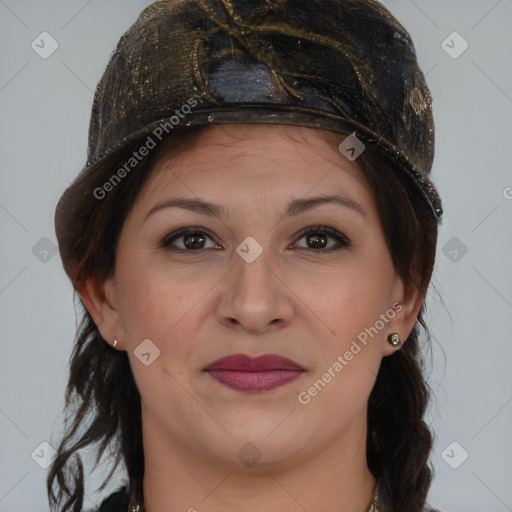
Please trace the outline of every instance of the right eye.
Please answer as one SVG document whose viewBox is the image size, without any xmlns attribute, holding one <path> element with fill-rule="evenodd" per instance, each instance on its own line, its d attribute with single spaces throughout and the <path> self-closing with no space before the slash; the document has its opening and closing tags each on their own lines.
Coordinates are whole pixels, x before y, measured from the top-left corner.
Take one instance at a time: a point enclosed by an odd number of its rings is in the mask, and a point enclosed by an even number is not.
<svg viewBox="0 0 512 512">
<path fill-rule="evenodd" d="M 202 228 L 188 227 L 173 232 L 165 236 L 161 243 L 161 247 L 166 248 L 167 250 L 183 252 L 196 252 L 203 249 L 220 248 L 212 239 L 208 231 Z M 206 247 L 207 239 L 212 240 L 214 246 Z"/>
</svg>

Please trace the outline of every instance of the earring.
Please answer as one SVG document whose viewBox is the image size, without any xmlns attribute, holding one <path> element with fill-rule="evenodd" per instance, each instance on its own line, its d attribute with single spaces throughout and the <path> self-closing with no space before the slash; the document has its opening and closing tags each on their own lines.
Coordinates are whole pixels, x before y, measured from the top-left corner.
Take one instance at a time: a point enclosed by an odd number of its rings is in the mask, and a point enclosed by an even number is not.
<svg viewBox="0 0 512 512">
<path fill-rule="evenodd" d="M 394 347 L 398 347 L 402 344 L 401 339 L 398 333 L 393 333 L 389 335 L 388 335 L 387 339 L 390 344 Z"/>
<path fill-rule="evenodd" d="M 118 342 L 116 338 L 113 342 L 112 346 L 114 347 L 112 348 L 116 348 Z"/>
</svg>

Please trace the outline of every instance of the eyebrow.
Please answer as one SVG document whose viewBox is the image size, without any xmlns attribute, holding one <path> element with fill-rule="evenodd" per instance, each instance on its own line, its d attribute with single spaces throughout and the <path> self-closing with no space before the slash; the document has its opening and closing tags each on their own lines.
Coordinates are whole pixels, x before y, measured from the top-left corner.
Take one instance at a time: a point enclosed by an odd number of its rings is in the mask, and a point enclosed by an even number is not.
<svg viewBox="0 0 512 512">
<path fill-rule="evenodd" d="M 304 198 L 295 199 L 290 202 L 281 216 L 281 218 L 288 216 L 296 216 L 308 210 L 323 204 L 334 203 L 350 209 L 365 217 L 367 216 L 359 203 L 347 197 L 334 194 L 336 195 L 322 195 Z M 156 212 L 166 208 L 176 207 L 188 210 L 197 213 L 217 217 L 228 217 L 230 213 L 229 209 L 224 206 L 197 199 L 182 197 L 175 197 L 158 203 L 150 209 L 146 216 L 145 221 L 150 216 Z"/>
</svg>

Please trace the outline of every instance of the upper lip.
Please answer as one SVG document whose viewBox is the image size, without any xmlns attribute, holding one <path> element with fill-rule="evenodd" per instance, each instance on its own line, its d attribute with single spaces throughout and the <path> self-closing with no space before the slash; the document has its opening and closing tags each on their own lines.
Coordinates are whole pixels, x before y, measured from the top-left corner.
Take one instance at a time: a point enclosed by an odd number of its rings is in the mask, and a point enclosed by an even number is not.
<svg viewBox="0 0 512 512">
<path fill-rule="evenodd" d="M 267 354 L 253 358 L 253 357 L 243 354 L 234 354 L 216 360 L 208 365 L 205 370 L 213 370 L 244 371 L 251 372 L 258 372 L 276 370 L 304 370 L 299 364 L 287 358 L 274 354 Z"/>
</svg>

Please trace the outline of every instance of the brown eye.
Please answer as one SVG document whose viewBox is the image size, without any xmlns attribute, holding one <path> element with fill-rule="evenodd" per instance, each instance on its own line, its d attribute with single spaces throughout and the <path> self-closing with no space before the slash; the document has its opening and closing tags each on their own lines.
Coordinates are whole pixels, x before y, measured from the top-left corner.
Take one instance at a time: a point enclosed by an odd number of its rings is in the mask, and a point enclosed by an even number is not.
<svg viewBox="0 0 512 512">
<path fill-rule="evenodd" d="M 328 242 L 328 237 L 323 234 L 310 234 L 306 235 L 306 240 L 309 248 L 318 249 L 326 248 L 325 247 Z"/>
<path fill-rule="evenodd" d="M 220 248 L 212 241 L 210 246 L 207 246 L 208 240 L 213 240 L 207 232 L 202 229 L 197 229 L 183 228 L 168 235 L 161 241 L 161 247 L 171 250 L 186 252 L 198 251 L 203 249 L 216 248 Z"/>
<path fill-rule="evenodd" d="M 302 249 L 308 249 L 314 252 L 324 253 L 338 250 L 345 248 L 350 247 L 351 243 L 349 239 L 342 233 L 334 229 L 323 226 L 316 226 L 318 227 L 309 228 L 301 233 L 300 240 L 304 239 L 306 244 L 298 247 Z M 335 243 L 329 245 L 330 240 L 334 240 Z"/>
<path fill-rule="evenodd" d="M 206 238 L 203 234 L 199 234 L 195 233 L 197 234 L 189 234 L 182 237 L 184 241 L 184 244 L 187 249 L 200 249 L 204 247 Z"/>
</svg>

